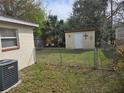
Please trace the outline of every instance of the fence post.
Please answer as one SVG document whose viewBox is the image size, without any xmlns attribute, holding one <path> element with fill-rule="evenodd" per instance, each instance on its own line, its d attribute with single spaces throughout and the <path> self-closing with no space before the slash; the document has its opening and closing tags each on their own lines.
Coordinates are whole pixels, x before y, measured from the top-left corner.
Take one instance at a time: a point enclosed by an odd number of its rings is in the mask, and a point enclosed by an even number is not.
<svg viewBox="0 0 124 93">
<path fill-rule="evenodd" d="M 97 56 L 98 56 L 97 53 L 98 50 L 95 48 L 94 49 L 94 69 L 98 69 L 98 64 L 97 61 L 98 63 Z"/>
</svg>

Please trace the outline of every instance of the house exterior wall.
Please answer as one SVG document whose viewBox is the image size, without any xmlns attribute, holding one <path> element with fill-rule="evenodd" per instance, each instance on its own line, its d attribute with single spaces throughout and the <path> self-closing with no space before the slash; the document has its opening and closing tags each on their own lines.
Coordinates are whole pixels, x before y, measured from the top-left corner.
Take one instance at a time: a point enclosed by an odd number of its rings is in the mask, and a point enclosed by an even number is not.
<svg viewBox="0 0 124 93">
<path fill-rule="evenodd" d="M 5 28 L 17 29 L 19 38 L 19 42 L 20 48 L 18 49 L 9 51 L 3 52 L 1 46 L 1 39 L 0 42 L 0 60 L 7 59 L 13 59 L 18 60 L 18 64 L 19 70 L 20 70 L 24 68 L 33 64 L 34 64 L 35 60 L 35 53 L 34 55 L 35 51 L 33 34 L 33 27 L 32 27 L 21 25 L 14 24 L 10 23 L 0 22 L 0 27 Z"/>
<path fill-rule="evenodd" d="M 85 32 L 75 32 L 65 33 L 65 34 L 66 48 L 69 49 L 76 49 L 76 47 L 75 43 L 76 45 L 75 40 L 76 42 L 75 37 L 76 33 L 78 33 L 82 34 L 82 43 L 81 41 L 82 45 L 82 49 L 94 49 L 95 47 L 95 31 L 87 31 Z M 84 36 L 84 35 L 87 34 L 88 36 L 86 40 Z M 79 40 L 79 42 L 80 42 L 80 41 Z"/>
<path fill-rule="evenodd" d="M 116 32 L 116 39 L 119 40 L 124 40 L 124 27 L 117 27 L 116 30 L 115 34 Z"/>
</svg>

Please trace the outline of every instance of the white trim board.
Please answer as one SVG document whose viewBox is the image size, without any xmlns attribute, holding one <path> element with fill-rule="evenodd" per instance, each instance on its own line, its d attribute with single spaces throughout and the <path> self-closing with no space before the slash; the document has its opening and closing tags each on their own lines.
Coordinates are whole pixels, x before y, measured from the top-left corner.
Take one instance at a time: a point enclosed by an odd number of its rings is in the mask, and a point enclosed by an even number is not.
<svg viewBox="0 0 124 93">
<path fill-rule="evenodd" d="M 35 27 L 39 27 L 39 25 L 34 23 L 24 21 L 15 19 L 2 16 L 0 16 L 0 21 L 13 23 L 25 25 Z"/>
</svg>

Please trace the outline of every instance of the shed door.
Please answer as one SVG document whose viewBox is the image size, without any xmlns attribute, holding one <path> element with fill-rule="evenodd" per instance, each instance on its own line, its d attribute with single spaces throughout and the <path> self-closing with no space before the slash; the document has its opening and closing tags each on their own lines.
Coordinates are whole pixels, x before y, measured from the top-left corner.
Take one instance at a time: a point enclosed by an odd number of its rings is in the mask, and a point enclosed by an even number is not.
<svg viewBox="0 0 124 93">
<path fill-rule="evenodd" d="M 82 33 L 78 32 L 80 33 L 75 33 L 75 48 L 78 49 L 83 48 L 83 37 Z"/>
</svg>

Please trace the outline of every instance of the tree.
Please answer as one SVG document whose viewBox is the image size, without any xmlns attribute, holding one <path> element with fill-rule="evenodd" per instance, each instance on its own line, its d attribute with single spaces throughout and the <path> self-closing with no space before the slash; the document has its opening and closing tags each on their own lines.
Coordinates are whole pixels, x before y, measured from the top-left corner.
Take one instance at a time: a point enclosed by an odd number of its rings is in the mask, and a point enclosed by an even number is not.
<svg viewBox="0 0 124 93">
<path fill-rule="evenodd" d="M 112 12 L 111 14 L 109 10 L 107 13 L 106 13 L 108 21 L 111 21 L 111 17 L 113 17 L 113 22 L 115 23 L 119 23 L 124 22 L 124 1 L 117 2 L 119 1 L 116 0 L 111 0 L 112 6 L 115 8 L 112 8 Z M 109 1 L 109 3 L 110 3 L 110 2 Z"/>
<path fill-rule="evenodd" d="M 123 17 L 124 13 L 124 1 L 120 1 L 120 2 L 116 0 L 109 0 L 108 4 L 109 2 L 111 6 L 111 11 L 109 11 L 106 13 L 107 25 L 110 24 L 111 24 L 111 27 L 108 26 L 108 30 L 107 28 L 106 33 L 107 31 L 106 36 L 105 38 L 109 37 L 109 39 L 107 39 L 111 41 L 111 44 L 114 44 L 115 38 L 115 31 L 113 27 L 113 24 L 116 25 L 121 23 L 124 22 L 124 15 Z M 105 33 L 105 31 L 102 32 Z"/>
<path fill-rule="evenodd" d="M 45 14 L 43 10 L 40 6 L 42 4 L 39 2 L 34 1 L 36 0 L 0 0 L 0 15 L 7 16 L 11 17 L 18 18 L 26 20 L 35 22 L 35 23 L 39 24 L 39 28 L 35 29 L 35 35 L 40 35 L 41 33 L 41 29 L 43 26 L 43 22 L 45 18 L 44 19 Z"/>
<path fill-rule="evenodd" d="M 73 9 L 73 13 L 71 17 L 68 21 L 72 28 L 83 28 L 81 27 L 95 28 L 97 30 L 96 33 L 96 42 L 100 42 L 101 37 L 100 33 L 101 29 L 103 30 L 103 24 L 105 27 L 105 24 L 103 23 L 105 23 L 107 19 L 106 20 L 106 16 L 105 14 L 107 6 L 107 1 L 109 0 L 77 0 L 74 4 Z"/>
<path fill-rule="evenodd" d="M 62 20 L 59 21 L 57 17 L 58 16 L 53 15 L 49 15 L 47 21 L 45 22 L 44 35 L 44 36 L 46 43 L 50 44 L 48 45 L 54 44 L 54 46 L 63 45 L 64 39 L 64 28 L 63 27 L 64 21 Z"/>
</svg>

